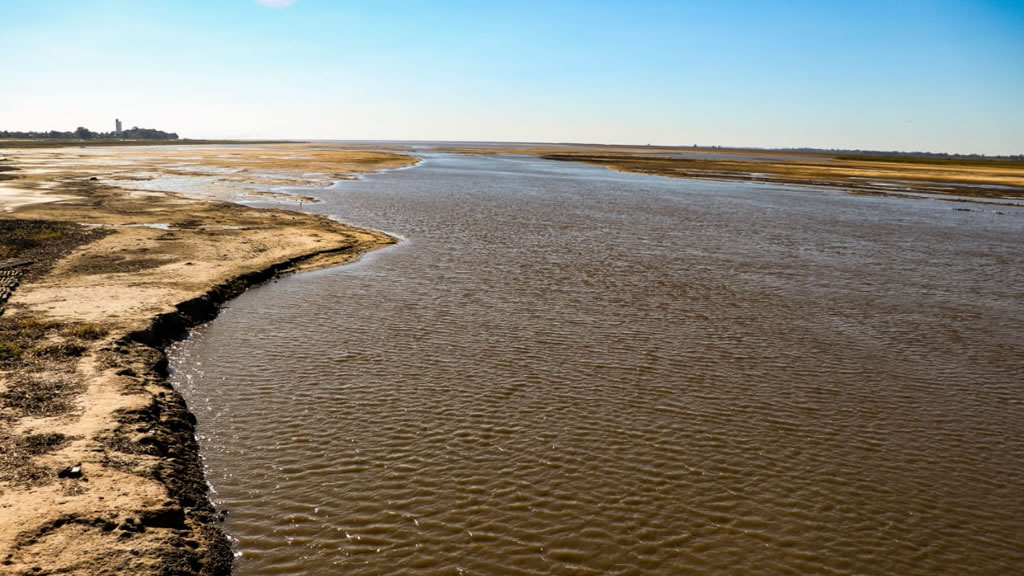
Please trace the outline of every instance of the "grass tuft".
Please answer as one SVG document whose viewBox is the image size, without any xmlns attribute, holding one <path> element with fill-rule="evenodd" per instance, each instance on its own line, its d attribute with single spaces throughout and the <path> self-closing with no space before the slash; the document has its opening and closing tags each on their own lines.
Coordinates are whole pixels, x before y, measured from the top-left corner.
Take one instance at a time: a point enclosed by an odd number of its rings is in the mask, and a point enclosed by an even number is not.
<svg viewBox="0 0 1024 576">
<path fill-rule="evenodd" d="M 10 340 L 0 340 L 0 360 L 16 360 L 20 358 L 22 354 L 22 348 L 18 343 Z"/>
<path fill-rule="evenodd" d="M 97 340 L 107 335 L 108 331 L 105 327 L 91 323 L 76 324 L 72 329 L 73 335 L 84 340 Z"/>
</svg>

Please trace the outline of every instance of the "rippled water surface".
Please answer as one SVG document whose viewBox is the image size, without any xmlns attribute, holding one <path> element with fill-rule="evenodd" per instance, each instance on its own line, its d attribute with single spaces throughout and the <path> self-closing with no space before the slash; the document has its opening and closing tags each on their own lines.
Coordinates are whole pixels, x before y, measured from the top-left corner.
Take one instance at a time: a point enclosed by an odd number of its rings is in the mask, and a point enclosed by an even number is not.
<svg viewBox="0 0 1024 576">
<path fill-rule="evenodd" d="M 351 266 L 289 277 L 247 293 L 171 353 L 175 381 L 196 413 L 215 498 L 231 513 L 225 527 L 237 541 L 237 574 L 1015 574 L 1024 568 L 1024 210 L 924 200 L 882 199 L 807 189 L 664 179 L 528 158 L 427 155 L 423 165 L 316 192 L 325 202 L 313 209 L 408 239 Z"/>
</svg>

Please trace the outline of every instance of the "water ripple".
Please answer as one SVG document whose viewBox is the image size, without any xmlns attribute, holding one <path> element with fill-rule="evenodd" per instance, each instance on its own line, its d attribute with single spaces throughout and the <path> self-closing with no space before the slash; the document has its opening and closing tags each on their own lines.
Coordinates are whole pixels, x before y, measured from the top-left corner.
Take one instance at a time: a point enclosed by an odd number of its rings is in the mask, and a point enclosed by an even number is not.
<svg viewBox="0 0 1024 576">
<path fill-rule="evenodd" d="M 527 159 L 441 157 L 412 170 L 394 172 L 322 191 L 321 211 L 405 235 L 410 241 L 353 266 L 286 279 L 248 293 L 172 353 L 174 380 L 196 412 L 211 483 L 231 516 L 225 527 L 238 539 L 238 574 L 330 573 L 627 574 L 1010 574 L 1023 569 L 1024 419 L 1019 418 L 1024 389 L 1024 254 L 1024 211 L 1010 209 L 1002 216 L 956 213 L 940 202 L 884 200 L 819 192 L 652 178 Z"/>
</svg>

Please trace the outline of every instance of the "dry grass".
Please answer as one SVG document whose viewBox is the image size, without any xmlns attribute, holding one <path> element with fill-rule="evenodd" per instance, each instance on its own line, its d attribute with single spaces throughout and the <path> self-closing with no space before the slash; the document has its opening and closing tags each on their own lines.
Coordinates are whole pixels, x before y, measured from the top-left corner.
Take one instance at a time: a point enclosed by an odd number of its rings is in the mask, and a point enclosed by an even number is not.
<svg viewBox="0 0 1024 576">
<path fill-rule="evenodd" d="M 70 331 L 75 337 L 86 340 L 96 340 L 108 335 L 108 329 L 95 323 L 81 323 L 72 326 Z"/>
<path fill-rule="evenodd" d="M 11 367 L 19 363 L 25 356 L 25 352 L 34 348 L 45 338 L 61 326 L 59 323 L 47 321 L 34 316 L 9 317 L 0 317 L 0 367 Z"/>
<path fill-rule="evenodd" d="M 9 340 L 0 340 L 0 361 L 16 360 L 21 358 L 23 350 L 21 346 L 18 342 Z"/>
<path fill-rule="evenodd" d="M 56 476 L 52 471 L 33 462 L 33 457 L 56 451 L 68 444 L 72 438 L 60 433 L 48 433 L 19 436 L 0 435 L 0 481 L 8 482 L 15 485 L 35 486 L 52 479 Z"/>
<path fill-rule="evenodd" d="M 0 405 L 4 414 L 9 417 L 17 418 L 26 416 L 37 417 L 60 416 L 71 412 L 74 408 L 74 400 L 85 388 L 79 381 L 68 376 L 52 374 L 18 374 L 8 382 L 6 390 L 0 393 Z"/>
<path fill-rule="evenodd" d="M 66 269 L 70 274 L 108 274 L 112 273 L 121 274 L 131 273 L 159 267 L 170 263 L 167 258 L 143 256 L 133 254 L 123 255 L 112 254 L 106 255 L 101 254 L 82 257 L 76 260 L 75 264 Z"/>
<path fill-rule="evenodd" d="M 79 246 L 107 235 L 110 231 L 95 229 L 88 229 L 75 223 L 50 220 L 2 218 L 0 222 L 0 259 L 13 258 L 30 260 L 32 264 L 23 268 L 25 281 L 42 275 L 58 260 Z"/>
<path fill-rule="evenodd" d="M 13 258 L 20 257 L 46 244 L 62 242 L 66 237 L 65 229 L 66 225 L 44 221 L 20 220 L 2 219 L 0 223 L 0 258 Z"/>
<path fill-rule="evenodd" d="M 67 359 L 81 357 L 88 349 L 87 342 L 101 339 L 109 333 L 107 327 L 94 323 L 79 323 L 69 324 L 44 320 L 34 316 L 21 316 L 16 318 L 0 317 L 0 367 L 5 368 L 27 367 L 32 366 L 36 370 L 50 362 L 60 362 Z"/>
<path fill-rule="evenodd" d="M 41 359 L 56 360 L 81 357 L 88 349 L 87 347 L 77 343 L 71 342 L 57 342 L 59 343 L 47 344 L 33 348 L 30 352 L 36 357 Z"/>
</svg>

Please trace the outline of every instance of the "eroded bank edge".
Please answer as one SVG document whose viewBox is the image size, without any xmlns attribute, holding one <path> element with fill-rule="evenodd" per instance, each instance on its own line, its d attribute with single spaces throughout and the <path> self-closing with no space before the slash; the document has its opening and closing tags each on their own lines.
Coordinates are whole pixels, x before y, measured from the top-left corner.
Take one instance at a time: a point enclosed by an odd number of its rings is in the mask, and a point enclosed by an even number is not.
<svg viewBox="0 0 1024 576">
<path fill-rule="evenodd" d="M 153 382 L 161 391 L 153 394 L 150 403 L 142 409 L 123 412 L 118 416 L 120 436 L 139 429 L 149 430 L 146 449 L 161 457 L 155 475 L 177 505 L 166 510 L 161 518 L 145 518 L 144 523 L 171 526 L 191 524 L 201 541 L 190 559 L 174 558 L 175 563 L 185 560 L 202 574 L 230 576 L 233 558 L 230 542 L 220 525 L 221 519 L 211 500 L 196 436 L 196 417 L 188 408 L 182 396 L 169 382 L 166 349 L 171 343 L 187 338 L 190 329 L 215 319 L 224 304 L 249 289 L 312 264 L 318 267 L 349 263 L 365 252 L 395 243 L 397 239 L 387 236 L 391 240 L 362 249 L 356 244 L 323 250 L 291 258 L 257 271 L 246 273 L 216 285 L 201 296 L 177 304 L 174 311 L 154 316 L 148 328 L 129 333 L 114 342 L 115 351 L 147 359 L 151 372 L 157 376 Z M 168 557 L 181 556 L 182 549 L 168 549 L 163 552 Z M 112 441 L 118 443 L 119 432 L 115 431 Z M 341 257 L 350 258 L 342 263 L 334 259 Z"/>
</svg>

